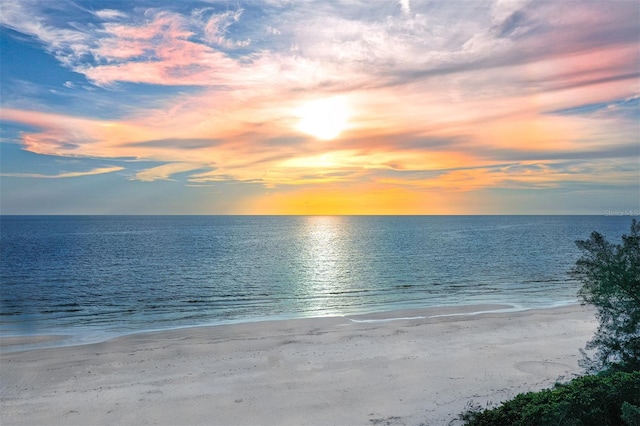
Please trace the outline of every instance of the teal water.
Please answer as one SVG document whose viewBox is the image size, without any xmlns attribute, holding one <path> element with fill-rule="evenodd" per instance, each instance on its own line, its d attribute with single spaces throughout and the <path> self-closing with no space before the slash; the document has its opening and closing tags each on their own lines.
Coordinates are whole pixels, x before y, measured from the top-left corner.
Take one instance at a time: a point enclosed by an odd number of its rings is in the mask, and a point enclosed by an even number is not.
<svg viewBox="0 0 640 426">
<path fill-rule="evenodd" d="M 356 216 L 352 217 L 144 216 L 1 216 L 1 246 L 0 336 L 56 333 L 90 336 L 114 335 L 146 330 L 280 318 L 338 315 L 448 305 L 500 303 L 524 309 L 574 303 L 579 285 L 566 274 L 579 256 L 574 240 L 587 238 L 595 229 L 617 242 L 629 229 L 631 218 L 610 216 Z"/>
</svg>

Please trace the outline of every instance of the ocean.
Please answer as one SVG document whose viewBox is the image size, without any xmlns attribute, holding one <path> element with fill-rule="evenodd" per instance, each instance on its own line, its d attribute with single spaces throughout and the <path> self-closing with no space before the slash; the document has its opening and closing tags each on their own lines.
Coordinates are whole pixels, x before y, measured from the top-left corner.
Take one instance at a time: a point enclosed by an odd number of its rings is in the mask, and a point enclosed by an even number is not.
<svg viewBox="0 0 640 426">
<path fill-rule="evenodd" d="M 586 238 L 596 230 L 615 242 L 630 229 L 631 217 L 615 216 L 1 216 L 0 221 L 0 337 L 41 334 L 69 335 L 69 342 L 88 342 L 140 331 L 278 319 L 342 315 L 450 305 L 507 304 L 513 309 L 543 308 L 578 302 L 576 294 L 580 286 L 567 273 L 580 255 L 573 241 Z"/>
</svg>

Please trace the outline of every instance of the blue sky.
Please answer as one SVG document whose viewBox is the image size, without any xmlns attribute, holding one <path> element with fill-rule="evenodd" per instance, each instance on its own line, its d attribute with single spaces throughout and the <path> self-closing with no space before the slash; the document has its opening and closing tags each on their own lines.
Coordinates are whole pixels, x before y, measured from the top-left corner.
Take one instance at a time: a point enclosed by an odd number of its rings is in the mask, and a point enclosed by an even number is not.
<svg viewBox="0 0 640 426">
<path fill-rule="evenodd" d="M 0 214 L 603 214 L 640 211 L 640 5 L 635 1 L 398 1 L 138 1 L 56 1 L 15 0 L 1 5 L 0 122 Z"/>
</svg>

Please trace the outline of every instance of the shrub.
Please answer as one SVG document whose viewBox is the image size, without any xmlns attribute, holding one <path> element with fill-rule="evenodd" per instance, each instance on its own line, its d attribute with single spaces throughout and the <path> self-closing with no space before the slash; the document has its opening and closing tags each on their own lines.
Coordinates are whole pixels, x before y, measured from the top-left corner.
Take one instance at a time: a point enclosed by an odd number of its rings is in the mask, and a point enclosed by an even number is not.
<svg viewBox="0 0 640 426">
<path fill-rule="evenodd" d="M 541 426 L 549 425 L 594 426 L 636 425 L 640 401 L 640 371 L 634 372 L 617 372 L 609 374 L 591 375 L 577 378 L 568 383 L 552 389 L 522 394 L 496 408 L 481 412 L 475 412 L 465 419 L 468 426 Z"/>
</svg>

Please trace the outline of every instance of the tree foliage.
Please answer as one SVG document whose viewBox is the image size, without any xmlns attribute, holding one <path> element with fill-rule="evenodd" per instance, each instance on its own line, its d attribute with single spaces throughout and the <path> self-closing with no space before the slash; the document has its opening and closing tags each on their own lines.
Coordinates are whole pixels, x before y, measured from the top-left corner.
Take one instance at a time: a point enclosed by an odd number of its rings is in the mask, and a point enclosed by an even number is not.
<svg viewBox="0 0 640 426">
<path fill-rule="evenodd" d="M 640 407 L 631 404 L 627 402 L 624 402 L 621 408 L 622 414 L 621 418 L 627 425 L 632 426 L 640 426 Z"/>
<path fill-rule="evenodd" d="M 575 242 L 583 253 L 570 273 L 583 284 L 578 295 L 584 303 L 592 304 L 596 307 L 599 326 L 592 340 L 587 343 L 581 365 L 592 372 L 614 367 L 620 367 L 628 371 L 640 369 L 640 223 L 633 219 L 630 234 L 622 236 L 622 244 L 611 244 L 599 233 L 593 232 L 589 239 Z"/>
<path fill-rule="evenodd" d="M 522 394 L 496 408 L 480 412 L 469 412 L 461 416 L 466 422 L 466 426 L 570 426 L 637 426 L 640 401 L 640 370 L 631 373 L 623 372 L 586 376 L 577 378 L 566 384 L 557 386 L 556 388 Z"/>
<path fill-rule="evenodd" d="M 611 244 L 600 234 L 594 231 L 588 239 L 575 242 L 583 253 L 570 273 L 583 284 L 578 294 L 582 301 L 596 307 L 599 326 L 593 338 L 587 344 L 583 354 L 582 364 L 588 371 L 600 373 L 577 378 L 554 389 L 522 394 L 494 409 L 481 411 L 481 407 L 472 407 L 460 416 L 467 426 L 536 425 L 611 425 L 640 426 L 640 223 L 633 219 L 630 234 L 622 236 L 622 244 Z"/>
</svg>

